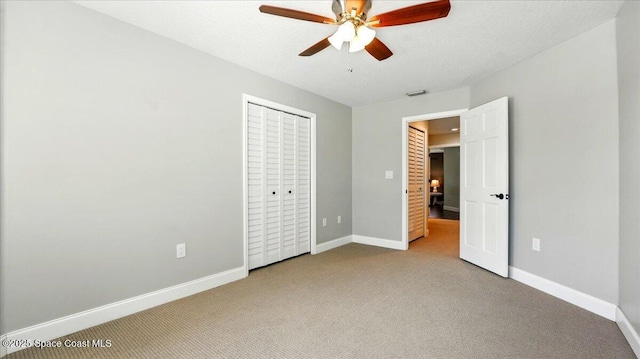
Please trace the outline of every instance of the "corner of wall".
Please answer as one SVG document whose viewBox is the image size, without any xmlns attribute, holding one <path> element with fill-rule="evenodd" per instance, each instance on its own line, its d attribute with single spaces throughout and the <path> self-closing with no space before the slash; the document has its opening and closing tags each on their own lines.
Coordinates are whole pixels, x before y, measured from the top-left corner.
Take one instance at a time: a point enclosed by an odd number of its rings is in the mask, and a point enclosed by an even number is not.
<svg viewBox="0 0 640 359">
<path fill-rule="evenodd" d="M 640 358 L 640 336 L 638 332 L 634 328 L 625 315 L 621 308 L 618 307 L 616 313 L 616 322 L 618 326 L 623 334 L 625 338 L 629 343 L 636 356 Z"/>
</svg>

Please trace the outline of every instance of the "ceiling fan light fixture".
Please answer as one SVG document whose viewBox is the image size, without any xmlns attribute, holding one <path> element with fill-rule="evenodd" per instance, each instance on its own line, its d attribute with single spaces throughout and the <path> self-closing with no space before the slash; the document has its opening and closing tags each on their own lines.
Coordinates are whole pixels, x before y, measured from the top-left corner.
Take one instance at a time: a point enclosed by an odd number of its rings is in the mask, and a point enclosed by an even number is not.
<svg viewBox="0 0 640 359">
<path fill-rule="evenodd" d="M 364 45 L 365 46 L 366 46 L 372 42 L 376 35 L 376 31 L 364 25 L 362 25 L 358 27 L 357 32 L 357 37 L 361 40 Z"/>
<path fill-rule="evenodd" d="M 372 17 L 368 17 L 372 0 L 332 0 L 331 9 L 336 19 L 292 9 L 268 5 L 262 5 L 258 8 L 262 13 L 294 19 L 312 22 L 339 26 L 335 33 L 313 45 L 299 54 L 299 56 L 310 56 L 330 46 L 340 50 L 344 42 L 349 42 L 350 52 L 354 52 L 366 49 L 368 53 L 379 61 L 383 61 L 394 54 L 383 42 L 376 38 L 376 32 L 368 27 L 384 27 L 410 24 L 438 19 L 448 16 L 451 7 L 450 0 L 435 0 L 390 11 Z"/>
<path fill-rule="evenodd" d="M 349 42 L 355 37 L 356 33 L 355 28 L 353 22 L 347 21 L 340 25 L 337 31 L 332 35 L 328 39 L 332 46 L 338 50 L 340 50 L 344 41 Z"/>
<path fill-rule="evenodd" d="M 356 36 L 350 41 L 349 46 L 349 52 L 351 53 L 360 51 L 364 49 L 366 45 L 362 39 L 358 36 Z"/>
<path fill-rule="evenodd" d="M 344 42 L 336 33 L 327 38 L 329 39 L 328 40 L 332 46 L 338 50 L 341 50 L 343 43 Z"/>
<path fill-rule="evenodd" d="M 355 37 L 356 33 L 355 27 L 354 25 L 351 21 L 347 21 L 340 25 L 340 26 L 335 34 L 336 35 L 344 41 L 350 41 Z"/>
</svg>

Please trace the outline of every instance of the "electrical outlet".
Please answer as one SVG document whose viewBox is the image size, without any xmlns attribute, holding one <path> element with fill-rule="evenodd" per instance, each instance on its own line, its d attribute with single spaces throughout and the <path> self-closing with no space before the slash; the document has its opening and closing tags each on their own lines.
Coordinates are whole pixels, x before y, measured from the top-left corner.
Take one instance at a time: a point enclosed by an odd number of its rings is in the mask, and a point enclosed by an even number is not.
<svg viewBox="0 0 640 359">
<path fill-rule="evenodd" d="M 326 227 L 327 225 L 327 220 L 328 219 L 324 218 L 322 220 L 323 227 Z"/>
<path fill-rule="evenodd" d="M 186 256 L 186 243 L 176 244 L 176 258 L 182 258 Z"/>
<path fill-rule="evenodd" d="M 340 214 L 337 218 L 337 223 L 340 224 L 341 222 L 341 218 Z"/>
<path fill-rule="evenodd" d="M 533 238 L 532 241 L 532 249 L 535 251 L 540 251 L 540 239 L 536 238 Z"/>
</svg>

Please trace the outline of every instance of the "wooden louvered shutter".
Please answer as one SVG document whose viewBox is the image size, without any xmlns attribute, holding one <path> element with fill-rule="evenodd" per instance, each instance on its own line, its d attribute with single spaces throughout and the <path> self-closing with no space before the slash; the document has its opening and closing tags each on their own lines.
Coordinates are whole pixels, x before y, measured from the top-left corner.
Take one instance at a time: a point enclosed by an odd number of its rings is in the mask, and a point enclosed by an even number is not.
<svg viewBox="0 0 640 359">
<path fill-rule="evenodd" d="M 408 144 L 409 142 L 408 155 L 409 181 L 409 191 L 408 196 L 409 200 L 408 217 L 408 221 L 409 241 L 416 239 L 423 236 L 425 232 L 424 224 L 425 208 L 425 138 L 425 133 L 410 126 L 409 129 Z"/>
</svg>

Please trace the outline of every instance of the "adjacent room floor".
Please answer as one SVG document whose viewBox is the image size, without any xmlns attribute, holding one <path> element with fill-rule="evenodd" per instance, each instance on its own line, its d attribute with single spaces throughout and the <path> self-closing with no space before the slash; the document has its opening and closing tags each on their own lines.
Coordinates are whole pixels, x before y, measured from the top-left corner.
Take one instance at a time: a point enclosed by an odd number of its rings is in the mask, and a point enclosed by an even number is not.
<svg viewBox="0 0 640 359">
<path fill-rule="evenodd" d="M 459 212 L 452 211 L 448 210 L 445 210 L 443 205 L 440 203 L 435 203 L 437 204 L 432 204 L 429 208 L 429 219 L 436 218 L 456 220 L 459 220 Z"/>
<path fill-rule="evenodd" d="M 458 259 L 458 221 L 434 219 L 430 221 L 431 236 L 412 242 L 408 251 L 399 251 L 357 244 L 350 244 L 314 256 L 306 255 L 250 272 L 248 278 L 67 336 L 61 340 L 111 340 L 111 348 L 29 349 L 9 355 L 10 359 L 23 358 L 636 358 L 615 323 L 515 281 L 498 276 Z"/>
</svg>

